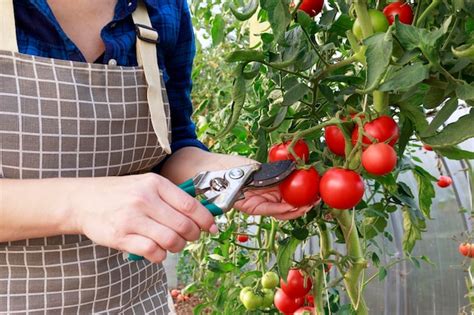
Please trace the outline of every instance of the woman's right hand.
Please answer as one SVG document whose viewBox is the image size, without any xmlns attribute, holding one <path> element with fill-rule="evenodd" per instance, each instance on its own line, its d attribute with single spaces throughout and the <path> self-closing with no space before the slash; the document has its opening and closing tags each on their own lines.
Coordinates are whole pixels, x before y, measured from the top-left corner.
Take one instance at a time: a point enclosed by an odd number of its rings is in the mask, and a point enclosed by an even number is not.
<svg viewBox="0 0 474 315">
<path fill-rule="evenodd" d="M 186 245 L 186 241 L 194 241 L 198 239 L 201 231 L 218 232 L 212 214 L 194 198 L 190 196 L 164 177 L 151 173 L 140 175 L 134 175 L 118 177 L 107 177 L 83 179 L 77 190 L 73 195 L 70 206 L 74 215 L 70 217 L 77 232 L 85 235 L 98 244 L 142 256 L 152 262 L 162 262 L 166 257 L 167 251 L 175 253 L 181 251 Z"/>
</svg>

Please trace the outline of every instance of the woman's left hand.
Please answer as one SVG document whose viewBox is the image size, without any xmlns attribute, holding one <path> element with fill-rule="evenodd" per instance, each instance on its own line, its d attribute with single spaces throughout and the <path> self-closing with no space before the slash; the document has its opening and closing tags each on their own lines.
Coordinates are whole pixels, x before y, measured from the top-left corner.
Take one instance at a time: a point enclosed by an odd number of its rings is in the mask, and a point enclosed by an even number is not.
<svg viewBox="0 0 474 315">
<path fill-rule="evenodd" d="M 244 193 L 245 199 L 237 201 L 234 205 L 235 208 L 251 215 L 257 215 L 272 216 L 280 220 L 287 220 L 294 219 L 303 215 L 311 209 L 313 205 L 302 207 L 295 207 L 283 201 L 280 193 L 278 187 L 272 187 L 268 188 L 248 191 Z"/>
</svg>

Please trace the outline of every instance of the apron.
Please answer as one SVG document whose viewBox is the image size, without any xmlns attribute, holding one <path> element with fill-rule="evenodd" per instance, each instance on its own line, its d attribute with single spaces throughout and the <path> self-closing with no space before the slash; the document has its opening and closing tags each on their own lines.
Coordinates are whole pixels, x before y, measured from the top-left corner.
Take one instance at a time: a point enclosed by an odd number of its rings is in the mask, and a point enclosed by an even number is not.
<svg viewBox="0 0 474 315">
<path fill-rule="evenodd" d="M 116 176 L 148 172 L 170 152 L 169 142 L 171 137 L 169 105 L 161 74 L 158 68 L 156 49 L 158 34 L 153 30 L 144 4 L 140 1 L 133 18 L 137 28 L 137 56 L 139 67 L 122 67 L 58 60 L 18 54 L 13 11 L 13 0 L 0 0 L 1 21 L 0 48 L 0 178 L 37 179 L 56 177 L 81 177 Z M 0 243 L 0 313 L 16 314 L 89 314 L 93 313 L 132 314 L 169 314 L 166 276 L 162 264 L 152 264 L 146 260 L 128 261 L 121 252 L 95 244 L 84 235 L 60 235 L 51 237 Z"/>
</svg>

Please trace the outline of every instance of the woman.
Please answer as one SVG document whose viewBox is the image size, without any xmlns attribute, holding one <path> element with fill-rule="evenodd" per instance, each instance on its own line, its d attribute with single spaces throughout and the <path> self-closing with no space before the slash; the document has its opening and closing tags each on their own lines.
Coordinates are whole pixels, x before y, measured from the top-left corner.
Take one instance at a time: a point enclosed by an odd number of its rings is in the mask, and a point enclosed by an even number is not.
<svg viewBox="0 0 474 315">
<path fill-rule="evenodd" d="M 203 170 L 221 169 L 253 162 L 245 158 L 211 153 L 197 139 L 191 119 L 192 106 L 190 100 L 192 62 L 195 49 L 189 10 L 185 0 L 138 1 L 134 0 L 69 1 L 65 0 L 1 0 L 0 5 L 3 26 L 0 40 L 0 312 L 127 313 L 168 314 L 166 279 L 161 263 L 169 252 L 179 252 L 187 243 L 199 239 L 201 231 L 218 233 L 213 217 L 201 204 L 175 186 Z M 249 192 L 235 207 L 250 214 L 271 215 L 281 220 L 301 216 L 309 207 L 296 209 L 282 202 L 277 189 Z M 121 251 L 143 255 L 147 259 L 136 262 L 125 259 Z M 160 68 L 163 74 L 165 91 L 161 90 Z"/>
</svg>

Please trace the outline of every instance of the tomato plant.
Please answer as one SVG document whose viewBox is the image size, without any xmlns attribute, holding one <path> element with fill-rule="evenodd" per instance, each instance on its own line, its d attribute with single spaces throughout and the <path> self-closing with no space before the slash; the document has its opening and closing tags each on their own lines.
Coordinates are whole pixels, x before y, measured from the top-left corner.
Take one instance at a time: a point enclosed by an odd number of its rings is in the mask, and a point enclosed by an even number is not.
<svg viewBox="0 0 474 315">
<path fill-rule="evenodd" d="M 397 1 L 389 4 L 383 9 L 383 12 L 387 19 L 390 25 L 392 25 L 395 19 L 395 16 L 399 16 L 398 17 L 401 23 L 407 24 L 411 24 L 413 20 L 413 12 L 411 7 L 408 3 L 400 1 L 401 2 Z"/>
<path fill-rule="evenodd" d="M 289 177 L 279 184 L 279 190 L 284 201 L 296 207 L 299 207 L 314 204 L 319 198 L 319 184 L 320 178 L 318 173 L 312 166 L 308 169 L 300 169 L 293 172 Z"/>
<path fill-rule="evenodd" d="M 273 312 L 288 304 L 292 313 L 304 305 L 304 301 L 295 301 L 263 280 L 269 270 L 285 280 L 293 267 L 302 270 L 312 281 L 311 291 L 316 314 L 344 312 L 362 315 L 369 313 L 364 297 L 365 290 L 376 279 L 384 280 L 388 268 L 401 261 L 412 262 L 416 268 L 427 257 L 415 255 L 414 248 L 428 228 L 438 175 L 426 170 L 414 153 L 422 145 L 433 153 L 425 154 L 426 158 L 443 158 L 461 161 L 468 165 L 474 154 L 458 146 L 473 137 L 474 101 L 474 8 L 471 1 L 410 1 L 405 4 L 389 4 L 384 16 L 382 10 L 387 2 L 369 0 L 355 1 L 326 1 L 322 10 L 306 11 L 303 2 L 284 0 L 239 0 L 228 2 L 192 1 L 191 8 L 196 34 L 204 38 L 200 43 L 193 77 L 196 126 L 199 137 L 212 151 L 245 155 L 260 162 L 276 159 L 301 159 L 298 171 L 291 176 L 308 173 L 320 173 L 319 185 L 309 185 L 313 197 L 319 191 L 321 203 L 309 198 L 303 203 L 315 205 L 308 213 L 294 220 L 282 221 L 269 217 L 254 217 L 231 210 L 219 221 L 220 235 L 204 235 L 200 241 L 189 245 L 186 251 L 194 280 L 188 287 L 201 295 L 202 303 L 195 311 L 211 310 L 214 314 L 243 313 L 248 311 L 239 299 L 242 288 L 250 287 L 253 294 L 262 298 L 262 305 L 253 312 Z M 393 215 L 403 216 L 402 257 L 386 252 L 385 245 L 394 242 L 389 226 Z M 293 255 L 312 239 L 320 243 L 318 249 L 300 256 Z M 305 190 L 283 196 L 287 202 L 306 196 Z M 274 292 L 274 305 L 265 304 L 265 293 L 264 288 Z M 447 120 L 460 107 L 468 110 L 456 121 Z M 241 244 L 234 236 L 242 233 L 253 235 L 250 241 Z M 404 20 L 407 7 L 413 11 L 412 22 Z M 332 272 L 325 272 L 325 266 L 333 266 Z"/>
</svg>

